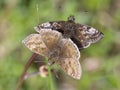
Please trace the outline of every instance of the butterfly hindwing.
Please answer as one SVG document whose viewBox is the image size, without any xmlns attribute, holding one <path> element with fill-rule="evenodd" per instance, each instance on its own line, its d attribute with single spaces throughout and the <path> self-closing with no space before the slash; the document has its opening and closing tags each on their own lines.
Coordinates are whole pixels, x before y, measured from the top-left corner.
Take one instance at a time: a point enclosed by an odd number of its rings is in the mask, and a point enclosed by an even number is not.
<svg viewBox="0 0 120 90">
<path fill-rule="evenodd" d="M 58 64 L 62 69 L 62 70 L 72 77 L 76 79 L 80 79 L 81 73 L 82 72 L 81 69 L 80 62 L 79 64 L 80 53 L 77 47 L 73 42 L 71 39 L 61 39 L 60 44 L 59 44 L 61 48 L 59 56 L 57 62 L 56 60 L 56 64 Z"/>
<path fill-rule="evenodd" d="M 58 58 L 60 59 L 56 61 L 56 65 L 57 63 L 59 67 L 60 66 L 61 69 L 70 76 L 76 79 L 80 79 L 82 71 L 81 68 L 79 61 L 80 60 L 78 60 L 74 58 Z"/>
</svg>

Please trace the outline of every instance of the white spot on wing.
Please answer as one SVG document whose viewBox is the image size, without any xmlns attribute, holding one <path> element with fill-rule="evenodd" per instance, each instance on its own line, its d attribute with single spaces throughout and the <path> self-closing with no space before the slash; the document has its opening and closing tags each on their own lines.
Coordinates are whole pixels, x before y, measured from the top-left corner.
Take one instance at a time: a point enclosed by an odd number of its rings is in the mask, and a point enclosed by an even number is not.
<svg viewBox="0 0 120 90">
<path fill-rule="evenodd" d="M 90 34 L 91 34 L 91 35 L 96 33 L 97 30 L 96 29 L 91 27 L 92 28 L 88 29 L 88 31 L 85 31 Z"/>
<path fill-rule="evenodd" d="M 92 35 L 99 32 L 97 31 L 99 30 L 94 29 L 96 28 L 90 27 L 88 29 L 88 26 L 83 26 L 84 31 L 83 29 L 82 34 L 88 34 Z"/>
<path fill-rule="evenodd" d="M 41 24 L 41 26 L 46 27 L 51 27 L 51 24 L 48 22 Z"/>
<path fill-rule="evenodd" d="M 45 22 L 47 23 L 44 23 L 34 27 L 34 28 L 38 33 L 42 30 L 47 29 L 51 29 L 51 24 L 49 22 Z"/>
</svg>

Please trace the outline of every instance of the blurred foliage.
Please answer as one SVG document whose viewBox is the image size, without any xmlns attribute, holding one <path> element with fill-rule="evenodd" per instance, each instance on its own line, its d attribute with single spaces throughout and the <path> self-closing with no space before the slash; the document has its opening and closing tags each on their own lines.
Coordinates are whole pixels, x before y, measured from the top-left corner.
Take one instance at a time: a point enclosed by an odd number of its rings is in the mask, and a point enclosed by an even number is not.
<svg viewBox="0 0 120 90">
<path fill-rule="evenodd" d="M 82 67 L 83 71 L 82 72 L 82 76 L 80 80 L 75 80 L 71 78 L 65 74 L 61 74 L 61 76 L 59 79 L 53 78 L 54 79 L 43 78 L 39 76 L 33 77 L 26 80 L 24 82 L 22 86 L 22 90 L 78 90 L 120 90 L 120 77 L 119 79 L 120 73 L 120 30 L 120 0 L 0 0 L 0 90 L 15 90 L 18 80 L 24 68 L 25 64 L 32 54 L 21 42 L 26 36 L 32 33 L 36 33 L 33 27 L 40 23 L 51 21 L 62 20 L 67 20 L 68 15 L 75 15 L 76 19 L 76 22 L 89 25 L 94 27 L 98 29 L 104 33 L 104 37 L 102 40 L 95 44 L 93 44 L 89 47 L 81 51 L 81 56 L 80 60 Z M 85 66 L 88 60 L 92 60 L 88 64 L 89 68 Z M 51 88 L 50 89 L 49 84 L 53 84 Z M 36 5 L 38 5 L 38 11 L 37 13 L 37 9 Z M 94 65 L 97 67 L 92 67 L 90 66 Z M 31 69 L 36 70 L 32 66 Z M 92 58 L 96 59 L 95 60 L 91 59 Z"/>
</svg>

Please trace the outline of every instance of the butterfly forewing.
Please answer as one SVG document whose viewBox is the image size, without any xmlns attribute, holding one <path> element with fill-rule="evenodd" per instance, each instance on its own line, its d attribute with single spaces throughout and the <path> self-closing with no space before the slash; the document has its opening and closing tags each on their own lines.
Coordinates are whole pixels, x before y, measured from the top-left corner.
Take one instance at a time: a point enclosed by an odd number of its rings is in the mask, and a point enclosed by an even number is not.
<svg viewBox="0 0 120 90">
<path fill-rule="evenodd" d="M 76 24 L 77 30 L 76 31 L 76 35 L 74 37 L 78 42 L 82 42 L 81 43 L 84 48 L 88 47 L 91 43 L 95 43 L 101 39 L 102 39 L 104 35 L 103 34 L 103 33 L 92 27 L 85 25 L 80 24 Z"/>
<path fill-rule="evenodd" d="M 58 32 L 53 30 L 48 30 L 50 29 L 46 30 L 47 29 L 43 30 L 42 30 L 39 32 L 43 41 L 47 47 L 50 51 L 54 50 L 55 47 L 56 49 L 56 47 L 58 43 L 58 42 L 62 37 L 61 33 Z"/>
<path fill-rule="evenodd" d="M 43 29 L 45 30 L 41 30 L 39 34 L 32 34 L 28 36 L 28 37 L 23 40 L 23 42 L 25 45 L 26 46 L 33 52 L 44 56 L 49 56 L 49 53 L 53 51 L 56 47 L 58 43 L 59 39 L 63 38 L 62 37 L 61 33 L 60 33 L 56 31 L 51 30 L 47 29 L 49 30 Z"/>
<path fill-rule="evenodd" d="M 22 41 L 25 45 L 25 46 L 31 50 L 33 52 L 44 56 L 48 56 L 49 49 L 47 47 L 43 41 L 40 34 L 32 34 L 27 37 Z"/>
<path fill-rule="evenodd" d="M 41 30 L 46 29 L 56 30 L 63 33 L 64 29 L 63 31 L 64 27 L 64 26 L 66 22 L 64 21 L 55 21 L 51 22 L 47 22 L 34 27 L 35 31 L 36 30 L 39 34 Z"/>
<path fill-rule="evenodd" d="M 78 48 L 71 39 L 63 39 L 61 40 L 59 46 L 60 44 L 61 48 L 60 56 L 64 58 L 70 58 L 79 59 L 80 57 L 80 53 Z"/>
</svg>

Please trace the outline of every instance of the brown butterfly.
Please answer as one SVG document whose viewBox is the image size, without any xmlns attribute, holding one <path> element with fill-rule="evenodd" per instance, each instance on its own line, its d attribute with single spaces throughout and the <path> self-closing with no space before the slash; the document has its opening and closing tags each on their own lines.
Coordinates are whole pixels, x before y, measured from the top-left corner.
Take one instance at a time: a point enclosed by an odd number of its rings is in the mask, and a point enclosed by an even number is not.
<svg viewBox="0 0 120 90">
<path fill-rule="evenodd" d="M 33 52 L 43 56 L 46 57 L 48 57 L 48 64 L 50 65 L 54 63 L 58 64 L 57 65 L 61 67 L 61 69 L 65 72 L 70 76 L 76 79 L 80 79 L 81 75 L 81 67 L 79 61 L 80 56 L 80 52 L 79 52 L 78 48 L 71 39 L 67 38 L 64 38 L 60 32 L 54 30 L 48 29 L 43 29 L 39 31 L 39 34 L 32 34 L 27 37 L 23 40 L 23 42 L 25 45 L 27 47 Z"/>
<path fill-rule="evenodd" d="M 35 27 L 35 29 L 38 33 L 39 32 L 43 29 L 48 29 L 55 30 L 60 32 L 66 37 L 71 38 L 74 43 L 77 43 L 75 44 L 79 47 L 77 48 L 88 48 L 86 47 L 90 46 L 91 43 L 94 43 L 100 40 L 104 36 L 103 33 L 92 27 L 87 25 L 83 25 L 78 23 L 75 23 L 75 19 L 74 16 L 69 16 L 67 21 L 57 21 L 47 22 L 39 25 Z"/>
</svg>

